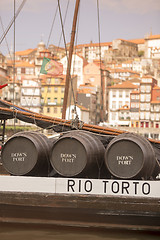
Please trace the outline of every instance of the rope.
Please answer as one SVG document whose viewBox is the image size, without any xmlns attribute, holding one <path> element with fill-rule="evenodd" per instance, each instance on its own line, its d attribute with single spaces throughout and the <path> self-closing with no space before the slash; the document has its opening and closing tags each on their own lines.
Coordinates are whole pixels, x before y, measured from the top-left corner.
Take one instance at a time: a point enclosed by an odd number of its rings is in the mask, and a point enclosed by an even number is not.
<svg viewBox="0 0 160 240">
<path fill-rule="evenodd" d="M 15 14 L 15 15 L 12 19 L 9 25 L 6 30 L 1 37 L 0 41 L 0 45 L 1 44 L 7 34 L 15 20 L 19 14 L 23 7 L 26 1 L 27 0 L 23 0 L 23 1 Z"/>
<path fill-rule="evenodd" d="M 50 39 L 52 32 L 55 21 L 57 13 L 58 8 L 58 4 L 54 15 L 53 21 L 51 27 L 51 28 L 48 39 L 47 44 L 47 50 L 48 48 L 48 47 Z"/>
<path fill-rule="evenodd" d="M 65 23 L 68 11 L 69 4 L 70 0 L 68 0 L 66 9 L 65 14 L 63 26 Z M 58 50 L 56 51 L 59 51 L 59 47 L 61 42 L 62 35 L 62 31 L 61 33 L 58 45 Z M 58 6 L 57 5 L 57 7 L 58 7 Z"/>
<path fill-rule="evenodd" d="M 10 56 L 11 61 L 12 59 L 12 57 L 10 52 L 9 47 L 6 36 L 5 34 L 5 39 L 7 47 L 8 52 Z M 2 20 L 1 16 L 0 15 L 0 20 L 3 32 L 4 35 L 5 32 Z"/>
</svg>

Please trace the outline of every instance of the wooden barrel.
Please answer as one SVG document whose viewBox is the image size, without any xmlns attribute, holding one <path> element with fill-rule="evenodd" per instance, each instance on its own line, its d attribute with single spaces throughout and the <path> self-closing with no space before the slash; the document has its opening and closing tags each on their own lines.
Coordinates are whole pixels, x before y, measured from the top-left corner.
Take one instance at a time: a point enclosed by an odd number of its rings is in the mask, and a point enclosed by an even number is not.
<svg viewBox="0 0 160 240">
<path fill-rule="evenodd" d="M 52 146 L 51 142 L 45 135 L 35 132 L 21 132 L 12 136 L 5 144 L 2 151 L 2 162 L 4 167 L 10 174 L 14 175 L 18 175 L 23 176 L 21 175 L 38 176 L 48 176 L 52 170 L 52 168 L 49 160 Z"/>
<path fill-rule="evenodd" d="M 148 179 L 152 177 L 155 168 L 156 162 L 156 158 L 154 150 L 150 142 L 146 139 L 136 134 L 128 133 L 124 133 L 114 138 L 109 144 L 105 151 L 105 163 L 107 167 L 107 168 L 114 177 L 122 179 Z"/>
<path fill-rule="evenodd" d="M 55 170 L 58 173 L 62 176 L 68 177 L 79 176 L 87 177 L 98 178 L 102 165 L 104 161 L 104 153 L 105 149 L 103 145 L 99 139 L 95 136 L 93 134 L 87 133 L 81 130 L 76 131 L 72 131 L 64 135 L 57 140 L 53 147 L 50 160 L 52 166 Z"/>
</svg>

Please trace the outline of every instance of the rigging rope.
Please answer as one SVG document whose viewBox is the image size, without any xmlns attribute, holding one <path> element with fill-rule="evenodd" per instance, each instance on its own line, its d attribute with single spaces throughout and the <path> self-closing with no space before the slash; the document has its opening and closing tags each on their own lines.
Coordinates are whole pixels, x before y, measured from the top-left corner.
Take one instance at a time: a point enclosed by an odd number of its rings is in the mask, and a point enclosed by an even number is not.
<svg viewBox="0 0 160 240">
<path fill-rule="evenodd" d="M 57 5 L 55 13 L 51 27 L 51 28 L 48 39 L 47 44 L 47 50 L 48 48 L 48 47 L 51 35 L 55 21 L 57 13 L 58 7 L 58 5 Z"/>
<path fill-rule="evenodd" d="M 7 47 L 8 52 L 10 56 L 11 61 L 12 59 L 12 57 L 10 52 L 9 47 L 6 36 L 5 35 L 5 39 Z M 3 35 L 5 31 L 4 28 L 1 16 L 0 15 L 0 20 L 3 32 Z"/>
<path fill-rule="evenodd" d="M 66 9 L 64 18 L 64 22 L 63 25 L 65 25 L 66 17 L 67 17 L 68 9 L 70 1 L 71 0 L 68 0 Z M 61 41 L 62 35 L 62 31 L 61 33 L 58 45 L 58 50 L 57 50 L 58 52 L 59 48 Z"/>
<path fill-rule="evenodd" d="M 0 45 L 1 44 L 7 34 L 15 20 L 19 14 L 22 9 L 24 5 L 27 0 L 23 0 L 23 1 L 15 14 L 15 15 L 12 19 L 6 30 L 1 37 L 0 41 Z"/>
</svg>

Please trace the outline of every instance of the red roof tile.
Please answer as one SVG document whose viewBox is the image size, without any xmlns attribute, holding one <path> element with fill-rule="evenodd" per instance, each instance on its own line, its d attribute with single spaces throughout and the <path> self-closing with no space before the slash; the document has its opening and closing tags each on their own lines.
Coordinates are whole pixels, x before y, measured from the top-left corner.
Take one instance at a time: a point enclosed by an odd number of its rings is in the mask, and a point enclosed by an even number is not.
<svg viewBox="0 0 160 240">
<path fill-rule="evenodd" d="M 113 88 L 114 89 L 136 89 L 139 87 L 133 84 L 129 81 L 124 81 L 126 82 L 122 82 L 122 83 L 111 86 L 107 87 L 111 89 Z"/>
</svg>

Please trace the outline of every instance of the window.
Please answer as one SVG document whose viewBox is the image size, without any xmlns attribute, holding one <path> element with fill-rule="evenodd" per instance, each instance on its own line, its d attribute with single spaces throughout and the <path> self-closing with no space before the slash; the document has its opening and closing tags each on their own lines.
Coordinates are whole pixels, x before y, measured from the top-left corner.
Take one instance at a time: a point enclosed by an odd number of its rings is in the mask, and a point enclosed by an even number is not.
<svg viewBox="0 0 160 240">
<path fill-rule="evenodd" d="M 122 101 L 119 101 L 119 108 L 123 107 L 122 106 Z"/>
<path fill-rule="evenodd" d="M 146 110 L 149 111 L 150 109 L 150 104 L 148 103 L 146 103 Z"/>
<path fill-rule="evenodd" d="M 159 114 L 156 114 L 156 121 L 159 121 L 160 119 Z"/>
<path fill-rule="evenodd" d="M 146 119 L 149 120 L 150 114 L 149 112 L 146 112 Z"/>
<path fill-rule="evenodd" d="M 145 86 L 142 85 L 140 88 L 142 93 L 146 92 L 145 91 Z"/>
<path fill-rule="evenodd" d="M 116 101 L 113 101 L 112 104 L 112 109 L 116 109 Z"/>
<path fill-rule="evenodd" d="M 140 114 L 140 119 L 144 119 L 144 113 L 142 111 Z"/>
<path fill-rule="evenodd" d="M 148 94 L 146 96 L 146 101 L 149 102 L 150 102 L 151 96 L 152 95 Z"/>
<path fill-rule="evenodd" d="M 148 94 L 151 90 L 151 86 L 146 86 L 146 91 Z"/>
<path fill-rule="evenodd" d="M 127 99 L 130 95 L 129 92 L 126 92 L 126 97 Z"/>
<path fill-rule="evenodd" d="M 56 113 L 57 113 L 57 107 L 54 107 L 53 112 Z"/>
<path fill-rule="evenodd" d="M 43 106 L 44 102 L 44 98 L 41 98 L 41 103 Z"/>
<path fill-rule="evenodd" d="M 95 80 L 94 76 L 93 78 L 92 76 L 89 80 L 91 81 L 89 82 L 94 82 Z"/>
<path fill-rule="evenodd" d="M 122 91 L 119 91 L 119 98 L 122 98 Z"/>
<path fill-rule="evenodd" d="M 54 89 L 54 93 L 57 93 L 58 92 L 58 88 L 56 86 Z"/>
<path fill-rule="evenodd" d="M 131 94 L 131 99 L 135 99 L 137 97 L 133 94 Z"/>
<path fill-rule="evenodd" d="M 58 78 L 55 78 L 55 84 L 59 84 L 60 82 Z"/>
<path fill-rule="evenodd" d="M 51 78 L 47 78 L 47 84 L 50 84 L 51 82 Z"/>
<path fill-rule="evenodd" d="M 143 103 L 145 99 L 145 95 L 143 94 L 141 94 L 141 100 Z"/>
<path fill-rule="evenodd" d="M 54 103 L 57 104 L 57 98 L 54 98 Z"/>
<path fill-rule="evenodd" d="M 61 104 L 63 104 L 63 100 L 65 99 L 61 98 Z"/>
<path fill-rule="evenodd" d="M 47 90 L 47 92 L 51 92 L 51 87 L 48 87 Z"/>
<path fill-rule="evenodd" d="M 17 68 L 17 74 L 21 74 L 21 68 Z"/>
<path fill-rule="evenodd" d="M 47 111 L 47 113 L 50 113 L 50 108 L 48 106 Z"/>
<path fill-rule="evenodd" d="M 47 99 L 47 103 L 50 103 L 51 102 L 51 98 L 49 96 Z"/>
<path fill-rule="evenodd" d="M 112 113 L 112 120 L 116 120 L 116 113 Z"/>
<path fill-rule="evenodd" d="M 113 97 L 116 97 L 116 91 L 113 91 L 112 93 Z"/>
<path fill-rule="evenodd" d="M 61 93 L 64 93 L 65 88 L 63 86 L 61 89 Z"/>
</svg>

